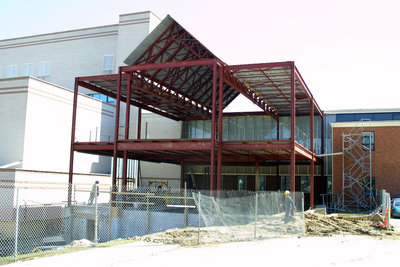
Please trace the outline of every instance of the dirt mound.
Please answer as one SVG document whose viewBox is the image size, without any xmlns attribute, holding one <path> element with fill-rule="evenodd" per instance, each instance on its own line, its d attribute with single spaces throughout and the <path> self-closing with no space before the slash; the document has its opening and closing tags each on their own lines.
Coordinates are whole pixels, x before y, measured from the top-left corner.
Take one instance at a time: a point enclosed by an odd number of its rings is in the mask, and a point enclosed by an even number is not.
<svg viewBox="0 0 400 267">
<path fill-rule="evenodd" d="M 328 215 L 305 212 L 306 232 L 306 236 L 328 236 L 344 234 L 359 235 L 363 235 L 375 237 L 394 237 L 392 238 L 400 237 L 400 233 L 395 231 L 392 227 L 387 229 L 383 229 L 378 226 L 378 222 L 372 221 L 367 216 L 361 217 L 363 216 L 339 215 Z"/>
<path fill-rule="evenodd" d="M 200 233 L 198 227 L 191 227 L 180 229 L 170 229 L 164 232 L 155 233 L 138 238 L 143 241 L 168 244 L 178 244 L 182 246 L 192 246 L 208 244 L 225 243 L 239 241 L 246 241 L 250 240 L 294 236 L 303 236 L 303 232 L 304 226 L 299 212 L 295 221 L 285 225 L 282 218 L 283 214 L 275 217 L 273 216 L 266 219 L 258 220 L 255 231 L 255 223 L 245 225 L 205 227 L 200 228 Z M 309 212 L 305 212 L 305 236 L 312 236 L 352 235 L 360 235 L 381 238 L 400 239 L 400 232 L 396 231 L 391 227 L 388 229 L 383 229 L 378 226 L 378 222 L 372 221 L 370 217 L 362 215 L 328 215 Z"/>
<path fill-rule="evenodd" d="M 194 246 L 200 244 L 209 244 L 224 243 L 242 241 L 247 241 L 257 239 L 262 239 L 289 236 L 297 236 L 302 234 L 304 227 L 300 214 L 297 216 L 296 220 L 288 224 L 283 223 L 283 214 L 279 215 L 280 216 L 259 219 L 256 226 L 254 222 L 244 225 L 224 226 L 204 227 L 200 228 L 200 233 L 198 228 L 194 227 L 190 227 L 181 229 L 171 229 L 164 232 L 156 233 L 144 236 L 140 238 L 142 241 L 170 244 L 178 244 L 184 246 Z"/>
</svg>

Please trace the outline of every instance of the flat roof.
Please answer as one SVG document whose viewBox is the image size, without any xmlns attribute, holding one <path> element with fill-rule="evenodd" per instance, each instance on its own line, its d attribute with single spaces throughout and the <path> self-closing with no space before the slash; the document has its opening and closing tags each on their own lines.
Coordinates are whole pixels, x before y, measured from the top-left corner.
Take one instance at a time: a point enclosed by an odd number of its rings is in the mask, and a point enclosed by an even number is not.
<svg viewBox="0 0 400 267">
<path fill-rule="evenodd" d="M 343 114 L 354 114 L 373 113 L 395 113 L 400 112 L 400 108 L 377 108 L 375 109 L 350 109 L 332 110 L 328 110 L 324 111 L 324 114 L 328 115 Z"/>
</svg>

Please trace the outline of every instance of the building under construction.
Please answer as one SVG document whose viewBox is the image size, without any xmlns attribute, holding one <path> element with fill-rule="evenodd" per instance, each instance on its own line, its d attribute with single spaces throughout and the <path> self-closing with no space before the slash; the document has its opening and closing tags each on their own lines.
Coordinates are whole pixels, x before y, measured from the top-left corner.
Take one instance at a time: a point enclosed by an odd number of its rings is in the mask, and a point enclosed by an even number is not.
<svg viewBox="0 0 400 267">
<path fill-rule="evenodd" d="M 116 74 L 81 77 L 75 79 L 69 182 L 73 184 L 74 151 L 112 157 L 112 185 L 128 188 L 132 178 L 130 161 L 145 162 L 170 163 L 180 167 L 179 186 L 192 188 L 216 190 L 282 190 L 301 191 L 305 193 L 305 205 L 328 204 L 337 211 L 362 206 L 366 209 L 373 208 L 377 189 L 388 187 L 387 183 L 381 185 L 372 167 L 376 158 L 371 146 L 361 146 L 361 151 L 369 150 L 369 154 L 358 155 L 353 160 L 365 159 L 362 172 L 356 180 L 365 181 L 360 194 L 364 194 L 363 200 L 348 191 L 360 190 L 348 184 L 348 173 L 352 163 L 347 159 L 342 160 L 342 165 L 332 165 L 335 160 L 349 155 L 351 145 L 347 147 L 345 138 L 346 132 L 332 133 L 331 124 L 346 121 L 339 119 L 347 114 L 334 113 L 324 116 L 294 62 L 284 62 L 237 65 L 228 65 L 216 56 L 171 17 L 167 16 L 141 43 L 125 60 L 126 66 L 121 66 Z M 79 88 L 85 88 L 115 100 L 115 121 L 113 138 L 106 141 L 78 142 L 75 138 L 75 125 L 79 116 L 77 112 Z M 142 109 L 180 124 L 180 138 L 165 138 L 152 139 L 142 135 Z M 239 95 L 243 95 L 259 108 L 260 112 L 228 113 L 223 111 Z M 385 114 L 396 120 L 396 112 L 379 111 L 376 120 L 382 119 Z M 370 113 L 360 112 L 352 120 L 357 121 Z M 344 196 L 354 195 L 353 202 Z M 361 129 L 361 140 L 367 138 Z M 138 112 L 132 113 L 132 107 L 138 108 Z"/>
<path fill-rule="evenodd" d="M 230 187 L 229 175 L 222 177 L 222 169 L 241 166 L 246 167 L 250 166 L 254 174 L 254 179 L 243 181 L 235 189 L 258 189 L 260 176 L 266 171 L 277 180 L 283 165 L 289 167 L 286 184 L 290 184 L 290 191 L 296 191 L 296 165 L 306 166 L 309 174 L 310 198 L 313 204 L 314 193 L 314 164 L 319 162 L 314 149 L 323 147 L 322 126 L 323 114 L 297 68 L 293 62 L 285 62 L 239 65 L 228 65 L 218 58 L 171 17 L 167 16 L 124 61 L 128 66 L 119 67 L 118 74 L 76 78 L 75 85 L 71 152 L 70 183 L 73 182 L 73 151 L 111 156 L 113 160 L 112 180 L 115 186 L 117 179 L 117 160 L 122 157 L 122 185 L 127 186 L 127 163 L 129 159 L 144 161 L 173 163 L 181 166 L 181 187 L 184 183 L 185 175 L 193 176 L 193 170 L 198 166 L 205 166 L 203 175 L 191 180 L 193 186 L 216 190 Z M 79 86 L 116 99 L 116 114 L 114 140 L 107 142 L 75 142 L 75 125 L 77 117 L 76 112 Z M 131 105 L 176 121 L 181 121 L 184 129 L 193 125 L 193 121 L 202 121 L 204 127 L 196 130 L 205 132 L 202 139 L 183 135 L 181 139 L 160 139 L 154 140 L 141 138 L 141 117 L 131 118 L 130 113 Z M 223 110 L 241 93 L 263 111 L 252 115 L 252 122 L 245 117 L 239 122 L 239 114 L 225 115 Z M 137 119 L 138 135 L 135 139 L 130 138 L 130 123 L 131 119 Z M 244 133 L 226 136 L 224 130 L 235 127 Z M 302 121 L 306 132 L 296 131 L 297 121 Z M 268 189 L 268 184 L 281 182 L 264 180 L 263 189 Z M 120 121 L 121 112 L 125 112 L 125 121 Z M 120 103 L 125 103 L 126 109 L 122 111 Z M 119 138 L 121 127 L 123 131 L 123 138 Z M 318 120 L 318 128 L 313 122 Z"/>
</svg>

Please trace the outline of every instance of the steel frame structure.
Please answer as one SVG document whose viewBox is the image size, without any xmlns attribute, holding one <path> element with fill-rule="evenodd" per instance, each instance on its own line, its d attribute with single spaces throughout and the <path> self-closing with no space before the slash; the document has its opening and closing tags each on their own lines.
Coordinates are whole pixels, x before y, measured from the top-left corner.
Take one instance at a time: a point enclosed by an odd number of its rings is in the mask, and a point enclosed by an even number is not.
<svg viewBox="0 0 400 267">
<path fill-rule="evenodd" d="M 319 115 L 323 121 L 323 114 L 293 62 L 285 62 L 239 65 L 228 65 L 217 58 L 177 23 L 173 20 L 169 20 L 165 23 L 166 18 L 155 31 L 157 35 L 151 33 L 145 41 L 128 58 L 130 65 L 119 67 L 117 74 L 75 78 L 70 157 L 69 184 L 73 183 L 74 151 L 113 156 L 112 185 L 116 186 L 117 172 L 117 157 L 123 158 L 123 185 L 127 184 L 126 169 L 128 159 L 144 160 L 180 164 L 182 168 L 185 163 L 210 163 L 210 190 L 221 190 L 221 164 L 255 164 L 258 174 L 258 166 L 268 161 L 290 161 L 291 192 L 295 192 L 295 169 L 296 161 L 307 161 L 310 165 L 311 186 L 310 201 L 312 207 L 314 202 L 314 163 L 318 160 L 313 148 L 314 115 Z M 279 115 L 290 116 L 290 140 L 267 140 L 222 141 L 222 133 L 223 109 L 231 103 L 239 94 L 243 94 L 266 114 L 272 117 L 279 123 Z M 113 142 L 75 142 L 75 135 L 78 93 L 80 86 L 116 99 L 114 138 Z M 196 119 L 211 119 L 211 139 L 176 139 L 144 140 L 140 138 L 141 126 L 141 108 L 177 121 Z M 295 136 L 296 115 L 310 115 L 310 150 L 298 143 Z M 139 107 L 137 139 L 129 139 L 130 105 Z M 126 103 L 124 129 L 124 138 L 119 140 L 120 113 L 121 101 Z M 183 175 L 181 175 L 181 186 L 183 186 Z M 69 204 L 71 200 L 71 192 L 69 192 Z M 279 129 L 277 135 L 279 139 Z"/>
</svg>

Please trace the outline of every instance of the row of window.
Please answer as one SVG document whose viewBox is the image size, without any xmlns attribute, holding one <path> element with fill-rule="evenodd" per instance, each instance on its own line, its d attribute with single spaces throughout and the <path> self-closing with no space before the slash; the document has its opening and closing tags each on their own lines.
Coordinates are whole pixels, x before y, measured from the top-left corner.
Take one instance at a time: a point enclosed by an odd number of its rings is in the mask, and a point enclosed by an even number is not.
<svg viewBox="0 0 400 267">
<path fill-rule="evenodd" d="M 5 69 L 4 78 L 11 78 L 21 76 L 35 76 L 35 64 L 33 63 L 23 63 L 25 64 L 21 64 L 21 69 L 17 64 L 7 65 L 6 64 Z M 43 61 L 38 63 L 36 68 L 37 68 L 36 76 L 39 77 L 45 77 L 50 75 L 51 69 L 51 62 L 49 61 Z M 3 69 L 1 65 L 0 68 L 0 78 L 3 78 Z"/>
<path fill-rule="evenodd" d="M 357 113 L 341 114 L 337 114 L 336 117 L 336 122 L 359 121 L 364 120 L 376 121 L 395 120 L 400 120 L 400 113 L 398 112 L 389 112 L 387 113 Z"/>
<path fill-rule="evenodd" d="M 36 64 L 32 63 L 27 63 L 21 64 L 21 67 L 18 66 L 18 64 L 14 64 L 6 65 L 3 71 L 3 66 L 0 65 L 0 78 L 11 78 L 21 76 L 32 76 L 43 77 L 50 76 L 51 70 L 51 61 L 43 61 Z M 104 55 L 103 60 L 103 71 L 112 73 L 114 66 L 114 55 Z"/>
</svg>

